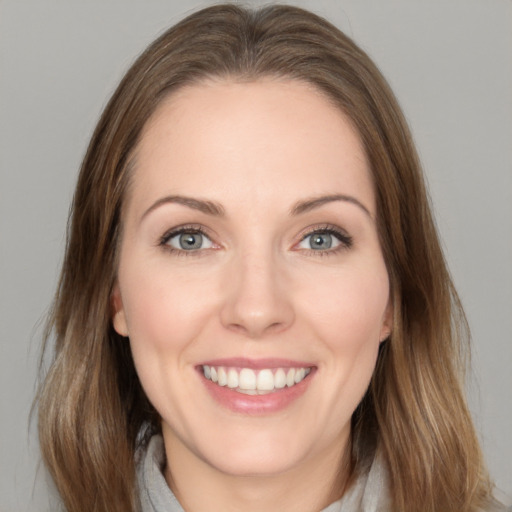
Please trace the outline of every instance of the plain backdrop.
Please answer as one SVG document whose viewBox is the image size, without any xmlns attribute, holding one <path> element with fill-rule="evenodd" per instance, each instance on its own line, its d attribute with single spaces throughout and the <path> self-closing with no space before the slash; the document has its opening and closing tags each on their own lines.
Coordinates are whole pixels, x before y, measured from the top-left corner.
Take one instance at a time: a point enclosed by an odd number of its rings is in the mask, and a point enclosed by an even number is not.
<svg viewBox="0 0 512 512">
<path fill-rule="evenodd" d="M 512 496 L 512 45 L 512 4 L 511 0 L 304 0 L 295 2 L 328 18 L 355 39 L 375 60 L 395 90 L 410 123 L 423 162 L 447 258 L 468 315 L 474 338 L 473 373 L 469 388 L 470 402 L 492 474 L 501 490 Z M 34 425 L 29 428 L 28 416 L 36 382 L 42 319 L 52 298 L 62 257 L 67 214 L 80 161 L 101 110 L 122 75 L 137 54 L 163 30 L 191 12 L 212 2 L 161 0 L 0 0 L 0 344 L 0 512 L 52 511 L 43 470 L 38 469 L 39 457 Z"/>
</svg>

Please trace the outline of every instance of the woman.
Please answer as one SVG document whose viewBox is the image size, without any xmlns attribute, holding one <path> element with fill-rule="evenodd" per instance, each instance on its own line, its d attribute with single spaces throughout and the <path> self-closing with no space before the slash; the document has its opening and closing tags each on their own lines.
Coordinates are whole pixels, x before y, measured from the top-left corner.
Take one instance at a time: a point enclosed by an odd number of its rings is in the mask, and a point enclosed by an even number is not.
<svg viewBox="0 0 512 512">
<path fill-rule="evenodd" d="M 75 195 L 65 261 L 49 328 L 56 336 L 56 356 L 39 396 L 39 429 L 43 456 L 68 510 L 270 510 L 490 511 L 495 504 L 462 390 L 466 323 L 438 242 L 419 165 L 405 121 L 388 86 L 372 62 L 353 42 L 324 20 L 294 7 L 275 6 L 252 12 L 233 6 L 216 6 L 191 15 L 154 42 L 128 71 L 106 108 L 85 156 Z"/>
</svg>

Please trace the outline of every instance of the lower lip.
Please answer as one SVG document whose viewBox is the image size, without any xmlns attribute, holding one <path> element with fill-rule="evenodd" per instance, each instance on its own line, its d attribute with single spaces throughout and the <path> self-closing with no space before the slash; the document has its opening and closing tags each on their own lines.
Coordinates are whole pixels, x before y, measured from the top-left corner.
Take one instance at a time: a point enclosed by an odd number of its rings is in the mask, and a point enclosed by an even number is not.
<svg viewBox="0 0 512 512">
<path fill-rule="evenodd" d="M 217 403 L 226 408 L 234 412 L 250 415 L 262 415 L 274 413 L 285 409 L 289 406 L 297 399 L 304 394 L 311 382 L 315 369 L 312 369 L 310 373 L 299 383 L 291 387 L 286 387 L 270 393 L 262 395 L 247 395 L 233 390 L 225 386 L 220 386 L 205 378 L 201 371 L 200 376 L 207 390 Z"/>
</svg>

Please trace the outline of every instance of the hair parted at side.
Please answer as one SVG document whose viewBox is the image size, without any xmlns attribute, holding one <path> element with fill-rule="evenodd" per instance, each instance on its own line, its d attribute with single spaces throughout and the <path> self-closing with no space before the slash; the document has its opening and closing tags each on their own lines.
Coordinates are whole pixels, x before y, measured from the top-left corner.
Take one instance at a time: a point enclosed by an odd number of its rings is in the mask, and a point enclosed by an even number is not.
<svg viewBox="0 0 512 512">
<path fill-rule="evenodd" d="M 443 258 L 416 154 L 404 117 L 389 87 L 369 57 L 346 36 L 322 18 L 296 7 L 276 5 L 252 11 L 235 5 L 217 5 L 192 14 L 162 35 L 143 52 L 126 74 L 102 114 L 82 164 L 69 221 L 66 254 L 45 341 L 55 336 L 55 356 L 38 395 L 40 443 L 44 460 L 69 511 L 136 511 L 137 503 L 134 456 L 139 443 L 144 442 L 143 432 L 159 431 L 159 416 L 145 397 L 135 371 L 128 343 L 114 331 L 111 321 L 111 292 L 116 279 L 117 253 L 122 232 L 123 203 L 129 187 L 133 154 L 144 126 L 162 100 L 178 88 L 210 78 L 249 81 L 264 77 L 281 77 L 308 82 L 326 95 L 351 121 L 361 136 L 371 167 L 376 194 L 379 235 L 390 279 L 395 322 L 391 338 L 382 344 L 371 386 L 352 419 L 352 466 L 354 476 L 366 468 L 377 445 L 382 450 L 389 469 L 394 512 L 427 511 L 476 511 L 490 501 L 491 488 L 464 397 L 462 381 L 468 342 L 466 321 Z"/>
</svg>

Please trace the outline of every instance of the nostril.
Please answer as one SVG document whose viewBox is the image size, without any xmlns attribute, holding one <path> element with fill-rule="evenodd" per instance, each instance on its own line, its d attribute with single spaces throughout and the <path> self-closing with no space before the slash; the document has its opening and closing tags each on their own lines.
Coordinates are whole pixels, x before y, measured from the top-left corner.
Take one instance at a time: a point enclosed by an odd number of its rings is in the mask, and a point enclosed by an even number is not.
<svg viewBox="0 0 512 512">
<path fill-rule="evenodd" d="M 220 316 L 222 324 L 226 328 L 250 337 L 259 337 L 270 332 L 274 333 L 287 328 L 293 322 L 295 317 L 292 302 L 287 290 L 286 282 L 283 282 L 282 276 L 276 275 L 275 268 L 269 264 L 263 273 L 261 260 L 259 258 L 258 263 L 259 272 L 255 272 L 255 266 L 244 260 L 242 270 L 233 274 L 233 278 L 228 283 L 225 289 L 224 301 L 221 307 Z"/>
<path fill-rule="evenodd" d="M 269 334 L 274 334 L 287 329 L 291 322 L 289 321 L 280 321 L 270 320 L 268 316 L 260 315 L 253 315 L 252 317 L 248 317 L 241 321 L 227 322 L 223 322 L 226 328 L 233 332 L 252 338 L 257 338 Z"/>
</svg>

